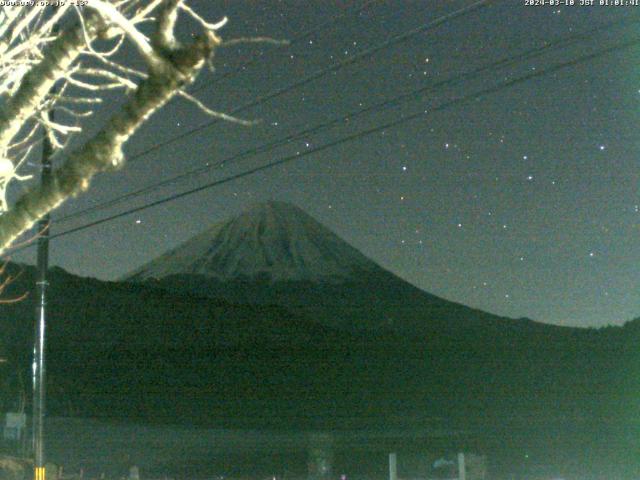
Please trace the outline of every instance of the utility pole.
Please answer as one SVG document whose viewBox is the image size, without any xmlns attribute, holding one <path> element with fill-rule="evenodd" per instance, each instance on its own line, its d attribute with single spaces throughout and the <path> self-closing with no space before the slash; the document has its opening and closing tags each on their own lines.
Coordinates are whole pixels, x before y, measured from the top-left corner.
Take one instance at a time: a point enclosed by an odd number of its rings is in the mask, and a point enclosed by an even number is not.
<svg viewBox="0 0 640 480">
<path fill-rule="evenodd" d="M 37 272 L 36 287 L 37 299 L 35 329 L 35 337 L 33 355 L 33 388 L 32 423 L 34 462 L 34 480 L 45 480 L 46 475 L 45 468 L 44 445 L 44 424 L 46 392 L 45 387 L 45 336 L 48 280 L 47 282 L 47 274 L 49 258 L 50 214 L 46 214 L 37 224 Z M 51 158 L 54 150 L 45 129 L 41 161 L 41 183 L 46 186 L 51 180 L 52 167 Z M 53 121 L 53 112 L 49 111 L 45 114 Z"/>
<path fill-rule="evenodd" d="M 395 453 L 389 453 L 389 480 L 398 480 L 397 471 L 397 454 Z"/>
</svg>

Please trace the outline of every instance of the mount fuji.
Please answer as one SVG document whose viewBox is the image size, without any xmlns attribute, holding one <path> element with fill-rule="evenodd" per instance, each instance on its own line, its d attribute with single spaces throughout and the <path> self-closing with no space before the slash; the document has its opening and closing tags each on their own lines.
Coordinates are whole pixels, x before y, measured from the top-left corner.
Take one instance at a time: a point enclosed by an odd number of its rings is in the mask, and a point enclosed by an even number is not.
<svg viewBox="0 0 640 480">
<path fill-rule="evenodd" d="M 254 205 L 239 215 L 212 227 L 131 273 L 124 280 L 177 291 L 244 304 L 280 305 L 328 326 L 357 331 L 366 330 L 393 329 L 402 333 L 423 335 L 434 330 L 440 331 L 481 324 L 483 328 L 518 328 L 524 324 L 537 325 L 533 321 L 502 318 L 437 297 L 421 290 L 381 267 L 299 208 L 288 203 L 272 201 Z"/>
<path fill-rule="evenodd" d="M 274 201 L 255 205 L 235 218 L 214 226 L 137 270 L 129 276 L 129 280 L 161 279 L 171 275 L 200 275 L 222 281 L 255 280 L 272 282 L 287 281 L 304 281 L 338 283 L 371 273 L 381 273 L 381 268 L 299 208 L 287 203 Z"/>
</svg>

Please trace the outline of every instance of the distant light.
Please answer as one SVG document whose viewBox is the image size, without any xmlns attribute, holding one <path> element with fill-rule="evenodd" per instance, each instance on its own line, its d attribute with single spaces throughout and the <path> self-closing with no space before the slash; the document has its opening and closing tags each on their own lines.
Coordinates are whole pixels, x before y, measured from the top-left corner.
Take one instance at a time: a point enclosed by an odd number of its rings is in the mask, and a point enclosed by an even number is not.
<svg viewBox="0 0 640 480">
<path fill-rule="evenodd" d="M 142 223 L 140 219 L 138 219 L 134 222 L 137 224 L 141 224 Z"/>
<path fill-rule="evenodd" d="M 602 152 L 603 151 L 606 149 L 606 146 L 604 145 L 600 145 L 599 148 Z"/>
</svg>

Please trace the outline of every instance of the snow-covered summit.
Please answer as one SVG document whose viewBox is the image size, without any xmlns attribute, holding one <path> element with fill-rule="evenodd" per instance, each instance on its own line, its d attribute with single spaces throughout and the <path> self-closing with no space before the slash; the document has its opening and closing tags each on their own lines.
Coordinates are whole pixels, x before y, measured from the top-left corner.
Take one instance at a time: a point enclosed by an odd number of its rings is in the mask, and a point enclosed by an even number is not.
<svg viewBox="0 0 640 480">
<path fill-rule="evenodd" d="M 321 281 L 332 282 L 358 278 L 362 273 L 379 272 L 381 268 L 299 208 L 284 202 L 271 201 L 254 205 L 236 217 L 210 228 L 142 267 L 128 276 L 129 280 L 159 279 L 176 274 L 196 274 L 221 280 L 256 279 L 275 281 Z"/>
</svg>

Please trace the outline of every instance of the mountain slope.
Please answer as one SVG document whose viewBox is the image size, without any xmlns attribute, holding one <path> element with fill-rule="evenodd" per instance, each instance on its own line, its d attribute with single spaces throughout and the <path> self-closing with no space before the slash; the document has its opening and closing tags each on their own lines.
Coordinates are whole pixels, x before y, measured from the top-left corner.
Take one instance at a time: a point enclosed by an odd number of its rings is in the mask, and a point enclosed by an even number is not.
<svg viewBox="0 0 640 480">
<path fill-rule="evenodd" d="M 579 419 L 597 420 L 620 405 L 630 406 L 635 382 L 624 370 L 639 363 L 635 343 L 639 337 L 619 328 L 601 331 L 544 327 L 495 329 L 469 328 L 456 333 L 435 331 L 426 338 L 399 336 L 390 329 L 362 332 L 346 332 L 318 324 L 314 318 L 302 317 L 277 306 L 239 305 L 132 284 L 114 283 L 76 277 L 56 268 L 50 272 L 48 347 L 49 408 L 52 414 L 104 416 L 209 424 L 278 425 L 358 425 L 412 422 L 431 417 L 446 417 L 449 423 L 492 425 L 508 420 L 512 424 L 534 421 L 544 424 Z M 25 302 L 3 306 L 0 337 L 8 348 L 9 364 L 0 365 L 2 375 L 20 370 L 27 379 L 30 362 L 35 295 L 31 295 Z M 28 268 L 7 294 L 12 295 L 31 289 L 34 281 L 33 269 Z M 11 396 L 4 398 L 6 408 L 11 402 Z"/>
<path fill-rule="evenodd" d="M 387 327 L 363 331 L 337 329 L 317 323 L 316 318 L 271 305 L 240 305 L 187 293 L 155 288 L 156 284 L 106 282 L 78 277 L 52 268 L 47 336 L 48 414 L 115 418 L 128 420 L 221 426 L 340 429 L 345 428 L 429 428 L 437 416 L 439 426 L 475 431 L 481 449 L 493 450 L 511 462 L 525 451 L 547 463 L 553 455 L 559 462 L 576 461 L 589 473 L 599 461 L 636 469 L 638 460 L 627 453 L 637 448 L 638 376 L 631 374 L 640 368 L 638 321 L 600 331 L 553 327 L 533 322 L 499 319 L 478 311 L 474 322 L 460 321 L 455 329 L 430 327 L 428 335 L 401 335 Z M 18 384 L 29 378 L 35 298 L 33 294 L 25 301 L 0 307 L 0 340 L 8 349 L 9 362 L 0 364 L 1 396 L 5 410 L 11 408 Z M 28 268 L 6 295 L 16 295 L 32 289 L 34 282 L 33 268 Z M 373 309 L 346 308 L 340 311 L 350 322 Z M 392 309 L 394 302 L 388 299 L 388 307 L 400 320 L 408 312 Z M 432 318 L 452 319 L 446 308 Z"/>
<path fill-rule="evenodd" d="M 461 329 L 478 328 L 485 333 L 489 330 L 538 328 L 538 324 L 529 320 L 515 320 L 496 316 L 443 299 L 423 291 L 384 269 L 297 207 L 283 202 L 269 202 L 255 205 L 236 217 L 214 226 L 128 275 L 124 280 L 155 286 L 174 292 L 186 292 L 241 304 L 279 305 L 303 316 L 330 326 L 352 331 L 390 329 L 400 333 L 425 337 L 434 333 L 455 335 Z"/>
</svg>

